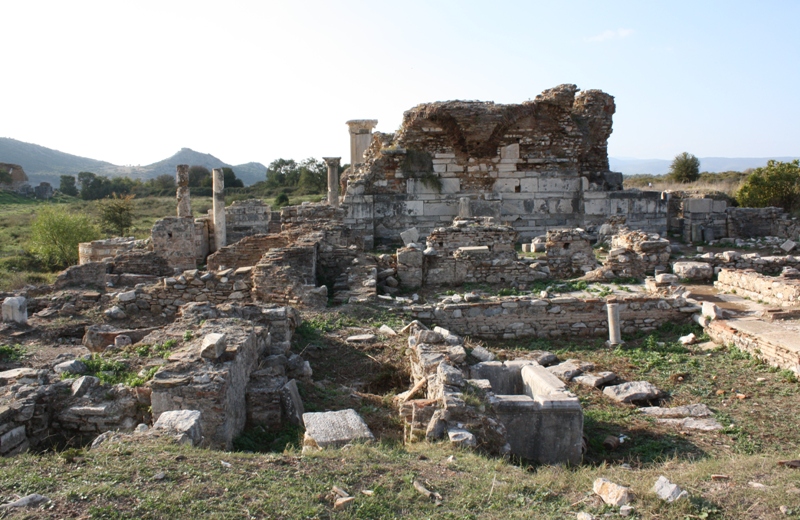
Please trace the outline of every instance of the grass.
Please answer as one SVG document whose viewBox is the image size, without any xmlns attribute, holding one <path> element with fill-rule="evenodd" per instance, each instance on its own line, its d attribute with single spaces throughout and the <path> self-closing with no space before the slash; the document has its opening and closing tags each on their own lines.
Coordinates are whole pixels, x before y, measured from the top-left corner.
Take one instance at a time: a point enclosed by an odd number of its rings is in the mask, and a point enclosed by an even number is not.
<svg viewBox="0 0 800 520">
<path fill-rule="evenodd" d="M 81 360 L 87 367 L 86 375 L 97 377 L 101 382 L 110 385 L 123 384 L 130 387 L 139 387 L 143 385 L 152 378 L 160 366 L 151 367 L 139 373 L 135 373 L 131 371 L 128 364 L 122 361 L 106 358 L 98 354 L 93 354 L 91 358 Z M 74 378 L 79 376 L 75 374 L 63 373 L 62 378 Z"/>
<path fill-rule="evenodd" d="M 564 467 L 522 467 L 443 444 L 390 444 L 356 445 L 346 451 L 331 450 L 300 455 L 293 447 L 281 453 L 259 454 L 219 452 L 151 442 L 122 442 L 82 453 L 26 455 L 4 460 L 0 466 L 0 495 L 4 499 L 38 492 L 53 500 L 48 507 L 18 513 L 29 518 L 274 518 L 430 518 L 457 519 L 573 518 L 580 510 L 599 516 L 616 511 L 600 503 L 591 494 L 592 481 L 600 476 L 631 487 L 636 497 L 633 505 L 640 518 L 682 519 L 687 518 L 780 518 L 779 506 L 797 504 L 797 471 L 776 466 L 773 457 L 742 455 L 693 462 L 671 459 L 632 472 L 619 465 Z M 659 500 L 649 490 L 662 473 L 689 491 L 693 499 L 669 505 Z M 342 511 L 333 511 L 333 486 L 338 486 L 356 498 L 351 505 Z M 441 505 L 432 502 L 414 489 L 414 480 L 442 496 Z M 721 484 L 711 480 L 712 473 L 730 475 L 730 480 Z M 761 491 L 748 486 L 751 480 L 769 486 Z"/>
<path fill-rule="evenodd" d="M 26 349 L 22 345 L 18 344 L 11 345 L 0 345 L 0 363 L 6 363 L 18 361 L 24 357 L 26 353 Z"/>
</svg>

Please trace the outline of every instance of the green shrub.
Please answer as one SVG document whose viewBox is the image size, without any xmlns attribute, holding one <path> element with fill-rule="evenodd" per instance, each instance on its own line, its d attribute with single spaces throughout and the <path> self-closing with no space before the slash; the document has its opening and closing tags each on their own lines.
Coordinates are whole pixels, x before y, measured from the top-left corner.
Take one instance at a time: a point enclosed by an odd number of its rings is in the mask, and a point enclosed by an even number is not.
<svg viewBox="0 0 800 520">
<path fill-rule="evenodd" d="M 735 198 L 738 204 L 743 207 L 764 207 L 773 206 L 782 208 L 786 211 L 791 212 L 800 209 L 800 160 L 795 160 L 787 163 L 770 160 L 766 167 L 758 168 L 753 171 L 736 194 Z"/>
<path fill-rule="evenodd" d="M 31 236 L 29 244 L 30 251 L 46 265 L 53 268 L 62 268 L 78 263 L 78 244 L 82 242 L 89 242 L 100 238 L 99 231 L 86 215 L 72 213 L 62 208 L 55 206 L 49 206 L 39 210 L 31 228 Z"/>
<path fill-rule="evenodd" d="M 683 183 L 696 181 L 700 175 L 700 160 L 695 156 L 686 152 L 683 152 L 675 157 L 670 167 L 669 176 L 673 181 Z"/>
</svg>

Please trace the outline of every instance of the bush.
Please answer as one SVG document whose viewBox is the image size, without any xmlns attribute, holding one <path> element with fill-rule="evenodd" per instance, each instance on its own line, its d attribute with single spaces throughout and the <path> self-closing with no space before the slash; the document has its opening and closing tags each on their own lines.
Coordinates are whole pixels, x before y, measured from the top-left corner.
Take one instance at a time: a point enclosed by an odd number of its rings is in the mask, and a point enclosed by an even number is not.
<svg viewBox="0 0 800 520">
<path fill-rule="evenodd" d="M 63 208 L 53 206 L 43 208 L 39 211 L 31 227 L 30 251 L 46 265 L 52 268 L 62 268 L 78 263 L 78 243 L 87 242 L 100 238 L 100 232 L 86 215 L 71 213 Z"/>
<path fill-rule="evenodd" d="M 686 152 L 683 152 L 675 157 L 670 167 L 669 177 L 675 182 L 686 183 L 698 180 L 700 173 L 700 160 L 695 156 Z"/>
<path fill-rule="evenodd" d="M 111 229 L 119 236 L 124 236 L 126 231 L 132 226 L 133 218 L 133 199 L 135 195 L 118 196 L 115 192 L 111 197 L 103 200 L 99 203 L 101 223 L 105 226 Z"/>
<path fill-rule="evenodd" d="M 751 173 L 737 193 L 735 197 L 738 204 L 744 207 L 763 207 L 774 206 L 783 208 L 786 212 L 793 212 L 800 209 L 800 160 L 795 160 L 787 163 L 770 160 L 766 167 L 757 168 Z"/>
<path fill-rule="evenodd" d="M 285 206 L 289 204 L 289 198 L 287 194 L 285 193 L 281 193 L 275 198 L 274 205 L 277 207 L 281 207 Z"/>
</svg>

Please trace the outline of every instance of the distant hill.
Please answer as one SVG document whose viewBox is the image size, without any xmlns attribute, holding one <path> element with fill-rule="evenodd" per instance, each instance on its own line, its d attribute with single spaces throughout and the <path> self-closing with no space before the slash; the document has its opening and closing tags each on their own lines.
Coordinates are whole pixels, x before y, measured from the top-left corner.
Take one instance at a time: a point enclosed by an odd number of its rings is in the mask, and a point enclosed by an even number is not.
<svg viewBox="0 0 800 520">
<path fill-rule="evenodd" d="M 196 152 L 188 148 L 183 148 L 171 157 L 149 165 L 136 167 L 115 165 L 108 162 L 81 157 L 9 138 L 0 138 L 0 162 L 12 163 L 21 165 L 33 185 L 45 181 L 58 186 L 60 175 L 75 175 L 82 171 L 89 171 L 100 175 L 113 176 L 122 176 L 146 180 L 163 174 L 174 175 L 178 164 L 200 165 L 208 168 L 231 167 L 246 186 L 265 179 L 266 166 L 257 162 L 251 162 L 239 165 L 230 165 L 212 155 Z"/>
<path fill-rule="evenodd" d="M 776 160 L 784 162 L 793 160 L 799 157 L 742 158 L 700 157 L 700 170 L 708 172 L 743 171 L 747 169 L 765 166 L 769 160 Z M 625 175 L 645 174 L 660 175 L 668 173 L 672 160 L 660 159 L 642 159 L 609 157 L 610 170 L 623 173 Z"/>
</svg>

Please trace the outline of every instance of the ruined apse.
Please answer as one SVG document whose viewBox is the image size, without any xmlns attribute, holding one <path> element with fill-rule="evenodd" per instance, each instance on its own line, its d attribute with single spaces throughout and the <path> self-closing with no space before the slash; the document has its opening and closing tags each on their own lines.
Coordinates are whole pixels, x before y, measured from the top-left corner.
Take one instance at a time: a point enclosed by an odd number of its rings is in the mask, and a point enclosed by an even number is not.
<svg viewBox="0 0 800 520">
<path fill-rule="evenodd" d="M 524 240 L 543 234 L 549 229 L 563 227 L 581 227 L 603 223 L 609 215 L 625 214 L 629 224 L 646 230 L 665 231 L 666 206 L 657 193 L 623 192 L 621 174 L 609 171 L 607 149 L 615 106 L 613 97 L 598 90 L 580 91 L 575 85 L 566 84 L 545 91 L 533 100 L 511 105 L 471 101 L 453 101 L 422 104 L 404 113 L 402 127 L 394 134 L 374 133 L 363 161 L 348 179 L 343 203 L 347 210 L 346 224 L 364 235 L 367 247 L 374 242 L 398 240 L 400 231 L 416 226 L 422 235 L 448 223 L 456 216 L 492 216 L 516 229 Z"/>
</svg>

